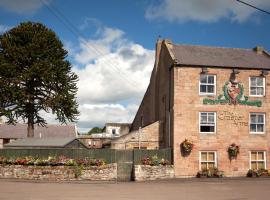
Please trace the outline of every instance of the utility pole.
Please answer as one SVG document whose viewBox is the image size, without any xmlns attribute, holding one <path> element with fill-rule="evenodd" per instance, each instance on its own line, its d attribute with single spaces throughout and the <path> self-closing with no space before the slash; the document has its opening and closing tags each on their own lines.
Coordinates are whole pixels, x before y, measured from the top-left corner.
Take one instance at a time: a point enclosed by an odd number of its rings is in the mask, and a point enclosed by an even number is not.
<svg viewBox="0 0 270 200">
<path fill-rule="evenodd" d="M 139 127 L 138 136 L 138 141 L 139 149 L 141 149 L 141 137 L 140 139 L 141 135 L 141 127 Z"/>
</svg>

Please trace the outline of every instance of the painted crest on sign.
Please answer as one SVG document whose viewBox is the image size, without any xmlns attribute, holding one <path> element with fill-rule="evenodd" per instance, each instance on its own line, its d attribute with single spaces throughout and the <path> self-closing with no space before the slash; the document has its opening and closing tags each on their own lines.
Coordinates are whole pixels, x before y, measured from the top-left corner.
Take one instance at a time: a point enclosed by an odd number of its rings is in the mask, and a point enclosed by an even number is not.
<svg viewBox="0 0 270 200">
<path fill-rule="evenodd" d="M 238 105 L 236 104 L 243 105 L 254 106 L 261 107 L 262 103 L 260 100 L 250 101 L 249 100 L 248 96 L 244 96 L 244 89 L 243 85 L 239 82 L 233 81 L 229 81 L 225 83 L 223 87 L 223 94 L 219 95 L 217 99 L 213 99 L 207 98 L 203 99 L 203 104 L 208 104 L 212 105 L 217 104 L 229 104 Z"/>
</svg>

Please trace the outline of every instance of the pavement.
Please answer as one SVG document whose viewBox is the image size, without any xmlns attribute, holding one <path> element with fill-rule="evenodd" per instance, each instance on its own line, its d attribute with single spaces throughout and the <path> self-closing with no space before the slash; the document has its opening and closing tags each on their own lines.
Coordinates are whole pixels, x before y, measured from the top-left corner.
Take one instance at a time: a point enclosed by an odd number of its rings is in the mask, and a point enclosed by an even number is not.
<svg viewBox="0 0 270 200">
<path fill-rule="evenodd" d="M 0 179 L 0 200 L 90 200 L 88 199 L 95 200 L 95 199 L 102 200 L 183 200 L 255 200 L 270 200 L 270 178 L 248 178 L 228 179 L 224 178 L 222 179 L 178 179 L 158 181 L 142 182 L 55 182 L 11 180 Z"/>
</svg>

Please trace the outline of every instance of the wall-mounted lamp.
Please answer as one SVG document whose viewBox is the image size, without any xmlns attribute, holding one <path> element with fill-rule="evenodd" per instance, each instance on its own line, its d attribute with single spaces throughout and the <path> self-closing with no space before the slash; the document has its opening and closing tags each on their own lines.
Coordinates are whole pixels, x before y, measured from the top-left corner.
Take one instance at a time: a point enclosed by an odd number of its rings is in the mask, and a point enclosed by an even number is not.
<svg viewBox="0 0 270 200">
<path fill-rule="evenodd" d="M 201 73 L 204 74 L 208 73 L 208 69 L 206 67 L 202 67 L 202 69 Z"/>
</svg>

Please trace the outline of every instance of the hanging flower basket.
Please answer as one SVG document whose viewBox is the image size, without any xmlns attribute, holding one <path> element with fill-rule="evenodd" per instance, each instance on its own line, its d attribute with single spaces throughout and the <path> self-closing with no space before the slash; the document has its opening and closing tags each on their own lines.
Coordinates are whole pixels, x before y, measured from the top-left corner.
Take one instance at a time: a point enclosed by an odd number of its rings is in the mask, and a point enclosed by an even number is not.
<svg viewBox="0 0 270 200">
<path fill-rule="evenodd" d="M 193 142 L 187 139 L 185 139 L 181 144 L 180 146 L 181 150 L 181 152 L 185 154 L 186 156 L 186 154 L 190 154 L 194 146 L 194 144 L 192 143 Z"/>
<path fill-rule="evenodd" d="M 236 158 L 239 153 L 239 146 L 234 143 L 232 143 L 228 148 L 228 152 L 230 160 L 231 159 L 236 159 Z"/>
</svg>

